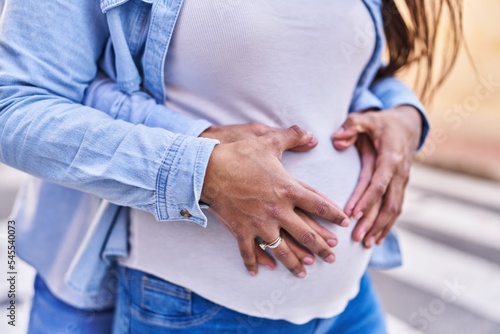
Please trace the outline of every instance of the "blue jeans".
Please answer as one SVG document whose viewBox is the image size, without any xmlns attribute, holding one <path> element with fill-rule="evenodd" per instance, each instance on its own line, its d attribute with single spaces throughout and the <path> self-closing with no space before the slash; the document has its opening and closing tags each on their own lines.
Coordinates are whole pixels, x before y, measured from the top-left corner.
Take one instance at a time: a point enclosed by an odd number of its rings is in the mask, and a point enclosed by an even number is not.
<svg viewBox="0 0 500 334">
<path fill-rule="evenodd" d="M 295 325 L 285 321 L 270 320 L 248 316 L 228 309 L 213 303 L 188 290 L 145 273 L 120 267 L 119 276 L 118 301 L 113 332 L 117 334 L 130 333 L 234 333 L 238 334 L 265 333 L 299 333 L 382 334 L 386 332 L 382 309 L 377 298 L 370 279 L 366 273 L 362 279 L 359 294 L 350 302 L 344 312 L 332 319 L 315 319 L 304 325 Z M 37 276 L 28 332 L 30 334 L 99 334 L 112 333 L 114 310 L 80 310 L 61 301 L 50 292 L 41 278 Z M 148 276 L 148 281 L 142 278 Z"/>
<path fill-rule="evenodd" d="M 143 272 L 122 267 L 119 271 L 118 299 L 113 334 L 136 333 L 187 333 L 191 334 L 218 333 L 250 334 L 270 333 L 304 334 L 313 333 L 370 334 L 386 334 L 383 312 L 368 274 L 364 275 L 361 281 L 360 291 L 356 297 L 350 301 L 346 309 L 338 316 L 328 319 L 315 319 L 303 325 L 297 325 L 281 320 L 272 320 L 245 315 L 216 304 L 184 288 Z"/>
<path fill-rule="evenodd" d="M 86 333 L 97 334 L 109 334 L 112 330 L 114 309 L 98 310 L 81 310 L 63 302 L 53 295 L 38 275 L 35 280 L 35 293 L 32 302 L 28 334 L 82 334 Z"/>
</svg>

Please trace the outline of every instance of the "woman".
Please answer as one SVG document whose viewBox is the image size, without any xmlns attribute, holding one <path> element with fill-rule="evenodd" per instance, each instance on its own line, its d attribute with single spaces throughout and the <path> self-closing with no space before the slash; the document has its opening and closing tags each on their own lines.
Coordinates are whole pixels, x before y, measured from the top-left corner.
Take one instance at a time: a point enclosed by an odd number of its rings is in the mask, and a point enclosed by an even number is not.
<svg viewBox="0 0 500 334">
<path fill-rule="evenodd" d="M 257 122 L 273 126 L 300 124 L 315 134 L 319 145 L 305 154 L 285 153 L 282 163 L 292 175 L 321 192 L 341 206 L 345 206 L 356 185 L 361 166 L 354 147 L 350 147 L 341 153 L 333 150 L 329 139 L 345 122 L 352 98 L 361 99 L 363 92 L 356 91 L 358 82 L 367 76 L 365 66 L 380 59 L 381 47 L 377 35 L 369 32 L 375 29 L 377 6 L 359 1 L 336 3 L 320 3 L 306 7 L 291 3 L 241 3 L 223 10 L 215 5 L 186 1 L 182 8 L 167 57 L 165 81 L 168 108 L 218 125 Z M 226 194 L 208 192 L 201 199 L 212 207 L 216 214 L 207 213 L 208 223 L 205 229 L 179 222 L 160 224 L 149 214 L 134 209 L 131 214 L 131 253 L 121 264 L 119 293 L 115 332 L 203 332 L 217 329 L 231 331 L 254 329 L 263 332 L 313 332 L 318 325 L 325 332 L 384 332 L 382 316 L 365 271 L 372 252 L 349 240 L 353 230 L 322 224 L 338 237 L 335 265 L 317 262 L 305 281 L 297 281 L 288 275 L 286 269 L 261 259 L 274 271 L 260 271 L 257 277 L 256 258 L 243 256 L 250 276 L 242 270 L 234 241 L 229 231 L 235 233 L 235 222 L 222 221 L 217 215 L 222 209 L 217 201 Z M 392 61 L 385 71 L 390 73 L 410 60 L 394 50 L 398 44 L 393 28 L 402 22 L 398 12 L 388 12 L 396 22 L 386 28 L 392 50 Z M 272 252 L 279 259 L 291 251 L 299 254 L 285 233 L 276 230 L 267 236 L 255 235 L 268 243 L 279 240 Z M 367 236 L 365 242 L 369 247 L 389 231 L 384 225 L 383 231 Z M 212 167 L 228 175 L 235 171 L 227 160 L 224 165 Z M 306 272 L 298 265 L 294 275 L 304 279 Z M 359 220 L 363 214 L 363 210 L 356 208 L 352 213 Z M 365 33 L 364 42 L 355 44 L 361 30 Z M 206 188 L 213 182 L 223 182 L 223 177 L 214 181 L 205 178 Z M 302 255 L 303 264 L 312 264 L 313 259 Z M 351 133 L 337 136 L 345 140 L 355 136 Z M 366 321 L 355 321 L 351 315 L 355 313 Z M 416 7 L 414 15 L 423 13 L 423 9 Z M 240 251 L 252 252 L 240 243 Z M 379 105 L 364 105 L 362 109 L 375 108 Z"/>
</svg>

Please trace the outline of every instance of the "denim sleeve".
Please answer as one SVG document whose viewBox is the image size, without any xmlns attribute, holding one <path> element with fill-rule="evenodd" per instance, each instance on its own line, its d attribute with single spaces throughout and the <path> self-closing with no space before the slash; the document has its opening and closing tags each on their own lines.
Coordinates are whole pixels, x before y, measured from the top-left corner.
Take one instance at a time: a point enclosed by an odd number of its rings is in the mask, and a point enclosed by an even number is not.
<svg viewBox="0 0 500 334">
<path fill-rule="evenodd" d="M 198 119 L 170 110 L 165 105 L 159 104 L 147 93 L 139 91 L 128 94 L 121 91 L 115 81 L 100 72 L 86 91 L 84 100 L 84 104 L 107 113 L 112 117 L 136 124 L 143 124 L 150 127 L 156 127 L 168 130 L 175 133 L 193 136 L 198 136 L 212 124 L 206 120 Z"/>
<path fill-rule="evenodd" d="M 0 25 L 0 161 L 28 173 L 49 181 L 102 197 L 113 203 L 149 211 L 159 220 L 189 220 L 203 225 L 207 222 L 198 204 L 208 159 L 217 141 L 176 134 L 166 130 L 117 120 L 103 112 L 82 105 L 85 90 L 97 74 L 97 63 L 109 34 L 105 17 L 101 12 L 97 1 L 70 1 L 4 0 Z M 192 216 L 184 217 L 180 210 L 188 210 Z"/>
<path fill-rule="evenodd" d="M 376 81 L 370 86 L 370 91 L 375 97 L 379 99 L 383 106 L 383 109 L 388 109 L 403 105 L 408 105 L 412 106 L 418 110 L 421 116 L 422 122 L 422 127 L 421 136 L 418 149 L 421 149 L 428 135 L 430 127 L 428 119 L 423 105 L 413 91 L 397 78 L 391 77 L 387 77 Z"/>
<path fill-rule="evenodd" d="M 378 97 L 373 94 L 368 88 L 363 89 L 359 88 L 359 93 L 354 96 L 349 108 L 349 112 L 359 112 L 369 110 L 382 110 L 384 107 L 382 103 Z"/>
</svg>

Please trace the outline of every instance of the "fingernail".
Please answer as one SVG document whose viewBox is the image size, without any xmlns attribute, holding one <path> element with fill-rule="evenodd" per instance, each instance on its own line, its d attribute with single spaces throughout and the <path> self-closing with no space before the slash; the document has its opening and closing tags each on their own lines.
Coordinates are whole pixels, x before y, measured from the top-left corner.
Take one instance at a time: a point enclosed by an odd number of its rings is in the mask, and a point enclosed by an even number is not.
<svg viewBox="0 0 500 334">
<path fill-rule="evenodd" d="M 365 230 L 361 230 L 358 234 L 359 239 L 360 241 L 363 240 L 366 234 L 366 231 Z"/>
<path fill-rule="evenodd" d="M 354 218 L 357 220 L 359 220 L 363 217 L 364 213 L 364 212 L 361 211 L 357 213 Z"/>
<path fill-rule="evenodd" d="M 325 261 L 329 263 L 333 263 L 335 260 L 335 256 L 333 254 L 329 255 L 329 256 L 325 258 Z"/>
<path fill-rule="evenodd" d="M 251 276 L 255 276 L 256 274 L 256 272 L 254 271 L 249 271 L 249 273 Z"/>
<path fill-rule="evenodd" d="M 353 208 L 351 205 L 350 207 L 346 209 L 346 214 L 350 217 L 352 216 Z"/>
<path fill-rule="evenodd" d="M 335 247 L 338 243 L 339 242 L 335 239 L 329 239 L 328 238 L 327 243 L 330 247 Z"/>
<path fill-rule="evenodd" d="M 337 145 L 344 146 L 348 145 L 348 141 L 344 140 L 337 140 L 335 141 Z"/>
<path fill-rule="evenodd" d="M 375 240 L 375 237 L 371 236 L 373 237 L 368 238 L 368 239 L 365 243 L 365 244 L 367 248 L 371 248 L 374 244 Z"/>
<path fill-rule="evenodd" d="M 276 268 L 274 266 L 270 265 L 266 265 L 264 266 L 270 270 L 274 270 Z"/>
<path fill-rule="evenodd" d="M 383 238 L 381 239 L 376 242 L 378 244 L 376 245 L 381 245 L 385 240 L 385 238 Z"/>
<path fill-rule="evenodd" d="M 300 278 L 305 278 L 306 276 L 306 272 L 301 272 L 296 275 L 296 276 Z"/>
<path fill-rule="evenodd" d="M 302 262 L 306 265 L 312 265 L 314 262 L 314 258 L 310 257 L 306 257 L 302 259 Z"/>
<path fill-rule="evenodd" d="M 335 133 L 336 134 L 340 134 L 344 132 L 345 130 L 346 129 L 342 127 L 338 129 Z"/>
<path fill-rule="evenodd" d="M 307 135 L 313 136 L 313 133 L 310 131 L 305 132 L 307 133 Z"/>
<path fill-rule="evenodd" d="M 341 222 L 340 226 L 344 227 L 348 227 L 350 224 L 350 220 L 347 218 L 345 219 Z"/>
<path fill-rule="evenodd" d="M 313 146 L 317 144 L 318 142 L 318 141 L 316 137 L 312 137 L 312 139 L 310 141 L 307 145 L 309 146 Z"/>
</svg>

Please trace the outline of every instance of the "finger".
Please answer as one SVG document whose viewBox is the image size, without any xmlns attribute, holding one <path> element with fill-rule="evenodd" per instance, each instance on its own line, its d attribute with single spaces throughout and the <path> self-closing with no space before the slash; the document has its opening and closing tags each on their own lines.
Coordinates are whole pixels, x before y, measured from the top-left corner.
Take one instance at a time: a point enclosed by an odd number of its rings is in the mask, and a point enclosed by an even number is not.
<svg viewBox="0 0 500 334">
<path fill-rule="evenodd" d="M 313 136 L 311 133 L 307 133 L 299 127 L 295 125 L 287 129 L 283 129 L 269 134 L 264 136 L 268 141 L 269 144 L 273 146 L 276 150 L 276 154 L 280 157 L 284 151 L 289 150 L 296 147 L 307 145 L 311 140 Z"/>
<path fill-rule="evenodd" d="M 291 249 L 288 244 L 286 240 L 282 240 L 281 244 L 277 248 L 271 249 L 272 254 L 276 257 L 276 259 L 282 263 L 291 273 L 300 278 L 306 278 L 306 271 L 303 265 L 295 254 Z"/>
<path fill-rule="evenodd" d="M 352 216 L 353 210 L 356 205 L 365 191 L 366 191 L 373 176 L 375 168 L 376 153 L 371 142 L 368 137 L 364 136 L 359 138 L 358 150 L 361 156 L 361 163 L 362 167 L 358 181 L 353 193 L 346 204 L 344 211 L 349 217 Z"/>
<path fill-rule="evenodd" d="M 378 245 L 380 244 L 376 241 L 380 238 L 381 238 L 383 231 L 381 231 L 376 234 L 376 235 L 372 237 L 369 244 L 364 242 L 364 246 L 367 248 L 370 248 L 376 245 Z"/>
<path fill-rule="evenodd" d="M 296 209 L 295 211 L 300 218 L 304 221 L 322 238 L 330 247 L 334 247 L 338 244 L 338 240 L 337 236 L 324 227 L 316 221 L 300 210 Z"/>
<path fill-rule="evenodd" d="M 381 199 L 385 194 L 395 172 L 396 166 L 392 159 L 379 155 L 377 159 L 375 172 L 367 189 L 353 210 L 353 214 L 355 218 L 360 219 L 369 208 L 373 206 L 376 201 Z"/>
<path fill-rule="evenodd" d="M 329 200 L 326 199 L 322 196 L 310 190 L 306 189 L 302 187 L 299 192 L 298 198 L 294 204 L 299 208 L 306 212 L 322 218 L 335 224 L 345 227 L 349 226 L 350 221 L 341 208 L 340 208 Z"/>
<path fill-rule="evenodd" d="M 357 223 L 352 233 L 352 237 L 354 241 L 360 242 L 364 239 L 367 233 L 372 227 L 378 215 L 381 206 L 381 202 L 379 202 L 378 205 L 374 205 Z"/>
<path fill-rule="evenodd" d="M 335 262 L 335 256 L 331 248 L 323 238 L 319 235 L 306 223 L 299 216 L 295 214 L 291 214 L 285 218 L 287 222 L 286 226 L 282 226 L 297 242 L 316 254 L 326 262 L 331 263 Z"/>
<path fill-rule="evenodd" d="M 385 240 L 388 234 L 390 233 L 392 226 L 388 226 L 377 236 L 376 237 L 376 243 L 377 245 L 381 245 Z"/>
<path fill-rule="evenodd" d="M 322 198 L 326 201 L 330 202 L 334 207 L 340 209 L 340 208 L 336 203 L 332 201 L 326 196 L 312 187 L 302 181 L 301 181 L 297 179 L 296 180 L 299 184 L 299 185 L 308 190 L 316 194 Z"/>
<path fill-rule="evenodd" d="M 358 139 L 358 135 L 355 135 L 345 139 L 338 139 L 334 138 L 332 142 L 335 149 L 340 150 L 344 150 L 350 147 L 355 144 L 356 140 Z"/>
<path fill-rule="evenodd" d="M 350 147 L 356 143 L 360 141 L 360 137 L 364 135 L 359 132 L 354 128 L 346 128 L 342 127 L 334 133 L 332 137 L 332 143 L 335 149 L 340 150 L 344 150 Z"/>
<path fill-rule="evenodd" d="M 266 135 L 272 133 L 276 133 L 284 130 L 285 129 L 275 127 L 271 127 L 263 124 L 255 122 L 256 123 L 251 123 L 251 128 L 254 134 L 261 136 Z M 309 132 L 306 133 L 311 136 L 310 141 L 303 145 L 297 146 L 289 149 L 292 151 L 299 152 L 305 152 L 310 150 L 317 146 L 319 142 L 317 138 Z"/>
<path fill-rule="evenodd" d="M 312 265 L 315 261 L 314 253 L 313 255 L 310 251 L 303 247 L 292 237 L 284 230 L 282 230 L 282 236 L 284 240 L 285 240 L 292 251 L 295 254 L 302 264 L 307 265 Z"/>
<path fill-rule="evenodd" d="M 265 251 L 261 249 L 257 242 L 256 241 L 254 245 L 257 259 L 257 263 L 264 266 L 270 270 L 274 270 L 276 267 L 276 262 L 272 256 Z"/>
<path fill-rule="evenodd" d="M 319 142 L 317 138 L 313 136 L 309 143 L 305 144 L 307 145 L 298 146 L 294 148 L 292 148 L 289 150 L 296 152 L 305 152 L 310 150 L 314 148 L 318 145 Z"/>
<path fill-rule="evenodd" d="M 382 208 L 371 228 L 366 234 L 363 240 L 363 243 L 366 248 L 371 248 L 376 242 L 377 238 L 382 232 L 382 230 L 389 226 L 393 226 L 392 225 L 395 220 L 395 216 L 385 207 Z"/>
<path fill-rule="evenodd" d="M 345 123 L 343 126 L 333 133 L 332 139 L 337 140 L 347 140 L 358 135 L 359 133 L 355 127 L 348 127 L 350 128 L 345 127 Z M 345 121 L 349 120 L 349 118 Z"/>
<path fill-rule="evenodd" d="M 302 181 L 296 180 L 302 188 L 303 187 L 306 191 L 299 198 L 296 204 L 297 207 L 317 216 L 346 228 L 350 223 L 349 219 L 338 205 L 326 196 Z M 303 201 L 304 206 L 301 206 L 300 201 Z M 309 209 L 304 210 L 307 205 Z"/>
<path fill-rule="evenodd" d="M 243 260 L 245 266 L 251 276 L 255 276 L 258 272 L 257 258 L 255 250 L 255 241 L 249 238 L 243 239 L 245 240 L 238 241 L 238 245 L 240 250 L 240 254 Z"/>
<path fill-rule="evenodd" d="M 401 211 L 403 199 L 402 187 L 404 187 L 399 179 L 395 179 L 395 181 L 391 183 L 385 196 L 382 208 L 377 218 L 372 227 L 365 237 L 365 245 L 374 245 L 386 228 L 390 229 L 395 222 Z"/>
<path fill-rule="evenodd" d="M 394 224 L 397 219 L 397 216 L 396 219 L 393 224 L 387 225 L 383 230 L 377 237 L 376 235 L 376 243 L 379 245 L 381 245 L 385 240 L 391 231 Z"/>
<path fill-rule="evenodd" d="M 366 112 L 362 113 L 350 113 L 346 120 L 340 129 L 334 133 L 334 139 L 343 140 L 350 138 L 356 134 L 365 133 L 372 134 L 373 130 L 378 126 L 377 118 L 373 117 L 376 112 Z"/>
</svg>

